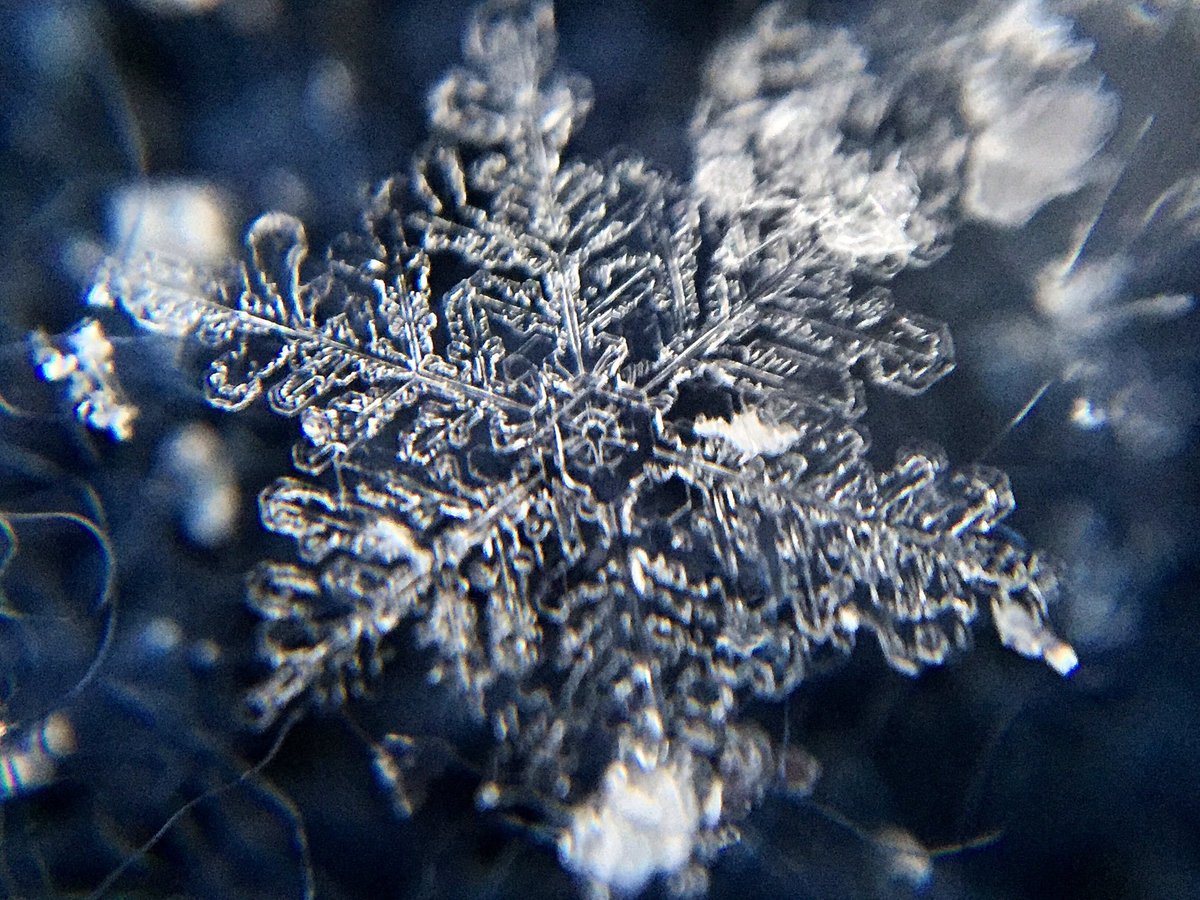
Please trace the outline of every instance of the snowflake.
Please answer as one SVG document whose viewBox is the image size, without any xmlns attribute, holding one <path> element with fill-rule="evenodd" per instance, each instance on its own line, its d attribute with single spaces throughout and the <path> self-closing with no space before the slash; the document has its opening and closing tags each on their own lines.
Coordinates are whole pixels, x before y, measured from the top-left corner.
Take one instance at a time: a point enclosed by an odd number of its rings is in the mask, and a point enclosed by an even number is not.
<svg viewBox="0 0 1200 900">
<path fill-rule="evenodd" d="M 263 619 L 259 646 L 273 673 L 248 699 L 263 727 L 303 694 L 332 704 L 361 689 L 380 666 L 379 645 L 406 621 L 435 658 L 430 679 L 448 685 L 496 735 L 495 780 L 480 794 L 485 806 L 517 793 L 574 809 L 561 841 L 563 863 L 599 884 L 634 891 L 659 872 L 677 874 L 732 839 L 729 826 L 760 794 L 772 766 L 736 713 L 743 698 L 786 696 L 821 651 L 850 649 L 860 632 L 874 634 L 892 666 L 911 674 L 965 645 L 980 606 L 989 608 L 1005 643 L 1066 673 L 1075 657 L 1046 625 L 1046 606 L 1057 588 L 1054 569 L 997 525 L 1014 506 L 1006 477 L 985 467 L 956 471 L 931 447 L 906 450 L 880 473 L 865 460 L 864 384 L 917 395 L 953 368 L 952 344 L 943 325 L 897 310 L 877 274 L 930 244 L 926 220 L 884 228 L 897 213 L 915 210 L 915 188 L 892 158 L 869 172 L 857 156 L 838 174 L 837 226 L 774 195 L 742 217 L 712 198 L 720 179 L 691 190 L 633 158 L 601 164 L 563 158 L 591 102 L 588 83 L 555 67 L 553 14 L 547 2 L 484 4 L 467 30 L 464 64 L 431 92 L 432 138 L 408 177 L 383 184 L 358 231 L 338 240 L 310 278 L 305 230 L 294 217 L 269 213 L 248 230 L 246 262 L 213 272 L 155 254 L 109 261 L 91 295 L 94 304 L 118 304 L 145 328 L 190 339 L 210 353 L 204 388 L 215 407 L 239 411 L 263 396 L 275 413 L 300 420 L 295 477 L 281 478 L 259 498 L 264 527 L 295 539 L 300 563 L 266 562 L 251 579 L 250 602 Z M 883 207 L 841 197 L 884 185 L 890 193 Z M 608 764 L 599 794 L 580 774 L 598 756 Z M 846 236 L 865 220 L 874 231 L 862 245 Z M 659 847 L 631 858 L 624 849 L 646 840 Z"/>
</svg>

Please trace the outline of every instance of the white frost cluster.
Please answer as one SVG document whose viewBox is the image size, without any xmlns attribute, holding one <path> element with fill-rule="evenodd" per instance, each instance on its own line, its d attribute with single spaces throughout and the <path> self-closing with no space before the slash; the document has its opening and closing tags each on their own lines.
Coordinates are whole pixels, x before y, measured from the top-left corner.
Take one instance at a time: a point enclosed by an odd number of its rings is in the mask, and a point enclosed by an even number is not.
<svg viewBox="0 0 1200 900">
<path fill-rule="evenodd" d="M 627 894 L 638 892 L 655 876 L 679 873 L 691 859 L 702 825 L 711 825 L 720 815 L 719 790 L 715 790 L 702 806 L 696 793 L 689 757 L 647 765 L 618 761 L 609 764 L 599 794 L 574 809 L 570 826 L 562 834 L 559 846 L 560 857 L 565 867 L 589 879 L 595 885 Z"/>
<path fill-rule="evenodd" d="M 113 358 L 113 347 L 98 320 L 86 319 L 65 335 L 52 337 L 38 330 L 31 335 L 33 361 L 43 379 L 53 382 L 66 381 L 67 394 L 81 422 L 94 429 L 109 432 L 117 441 L 131 438 L 133 422 L 138 412 L 136 406 L 127 402 L 117 379 Z"/>
</svg>

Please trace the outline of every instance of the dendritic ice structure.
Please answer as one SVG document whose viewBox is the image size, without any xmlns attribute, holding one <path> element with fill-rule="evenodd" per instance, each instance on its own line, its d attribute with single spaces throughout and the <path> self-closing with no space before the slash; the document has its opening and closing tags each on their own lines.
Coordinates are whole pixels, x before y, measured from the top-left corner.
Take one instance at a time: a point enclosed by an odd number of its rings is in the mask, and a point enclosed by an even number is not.
<svg viewBox="0 0 1200 900">
<path fill-rule="evenodd" d="M 1005 643 L 1066 673 L 1075 657 L 1045 624 L 1055 570 L 997 525 L 1014 506 L 1006 476 L 982 467 L 954 471 L 936 449 L 908 449 L 883 472 L 865 460 L 864 385 L 917 395 L 952 369 L 952 345 L 944 326 L 895 309 L 885 286 L 860 274 L 841 247 L 794 235 L 776 208 L 750 209 L 756 243 L 789 242 L 790 254 L 720 253 L 726 220 L 706 214 L 695 192 L 632 158 L 600 164 L 563 157 L 591 102 L 588 83 L 555 67 L 553 12 L 547 2 L 486 3 L 467 30 L 464 67 L 453 69 L 430 95 L 432 138 L 408 177 L 383 184 L 355 231 L 310 266 L 304 227 L 287 215 L 266 214 L 249 229 L 245 262 L 213 272 L 155 255 L 110 260 L 91 295 L 94 304 L 118 304 L 146 329 L 190 339 L 210 355 L 204 384 L 211 404 L 235 412 L 263 397 L 275 413 L 300 420 L 294 477 L 281 478 L 259 498 L 264 527 L 296 539 L 299 563 L 267 562 L 252 576 L 251 603 L 263 619 L 259 646 L 273 673 L 249 698 L 262 726 L 303 695 L 336 704 L 379 668 L 379 645 L 405 622 L 436 659 L 431 678 L 450 687 L 493 731 L 498 749 L 480 803 L 503 803 L 507 791 L 567 811 L 560 848 L 563 863 L 598 886 L 633 892 L 657 874 L 698 873 L 774 774 L 769 751 L 736 716 L 740 699 L 785 696 L 820 652 L 849 650 L 860 632 L 873 634 L 893 667 L 911 674 L 965 645 L 980 606 L 988 608 Z M 601 760 L 599 788 L 580 775 Z"/>
</svg>

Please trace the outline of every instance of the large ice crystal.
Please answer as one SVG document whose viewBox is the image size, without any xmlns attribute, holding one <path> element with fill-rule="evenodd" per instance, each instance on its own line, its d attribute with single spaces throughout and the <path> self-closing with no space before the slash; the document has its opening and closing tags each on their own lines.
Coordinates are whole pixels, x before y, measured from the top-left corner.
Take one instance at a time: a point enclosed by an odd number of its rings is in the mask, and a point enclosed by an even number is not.
<svg viewBox="0 0 1200 900">
<path fill-rule="evenodd" d="M 313 265 L 302 223 L 281 213 L 262 216 L 248 231 L 246 261 L 213 271 L 158 255 L 111 259 L 91 296 L 96 303 L 117 303 L 143 327 L 190 339 L 210 356 L 203 384 L 213 405 L 236 412 L 260 398 L 301 426 L 293 457 L 300 476 L 281 478 L 259 498 L 264 527 L 295 539 L 300 561 L 266 563 L 253 575 L 250 601 L 262 618 L 260 648 L 273 673 L 249 698 L 256 720 L 265 727 L 301 695 L 338 704 L 379 668 L 379 645 L 406 623 L 434 660 L 431 676 L 490 725 L 497 742 L 489 806 L 512 790 L 572 809 L 561 843 L 563 862 L 599 884 L 629 890 L 715 852 L 772 771 L 746 765 L 738 702 L 748 697 L 782 697 L 802 681 L 813 656 L 872 634 L 895 669 L 912 674 L 963 647 L 980 608 L 990 611 L 1005 643 L 1066 673 L 1075 659 L 1045 624 L 1056 572 L 999 525 L 1014 505 L 1006 476 L 984 466 L 955 470 L 936 448 L 909 448 L 881 472 L 866 461 L 864 387 L 918 395 L 953 368 L 952 343 L 943 325 L 894 307 L 886 275 L 933 253 L 946 204 L 922 201 L 922 175 L 899 146 L 880 155 L 845 144 L 838 122 L 871 116 L 872 79 L 863 66 L 836 84 L 817 77 L 844 50 L 837 41 L 796 58 L 797 34 L 761 19 L 759 42 L 734 54 L 791 53 L 793 69 L 764 66 L 763 73 L 794 80 L 787 102 L 764 113 L 763 79 L 724 85 L 696 122 L 696 182 L 683 185 L 636 159 L 573 161 L 564 152 L 591 104 L 587 82 L 556 67 L 553 14 L 547 2 L 490 2 L 479 10 L 466 32 L 465 61 L 430 92 L 431 139 L 408 176 L 382 185 L 356 230 Z M 834 161 L 784 185 L 773 157 L 801 148 Z M 599 793 L 580 776 L 587 756 L 607 760 Z"/>
</svg>

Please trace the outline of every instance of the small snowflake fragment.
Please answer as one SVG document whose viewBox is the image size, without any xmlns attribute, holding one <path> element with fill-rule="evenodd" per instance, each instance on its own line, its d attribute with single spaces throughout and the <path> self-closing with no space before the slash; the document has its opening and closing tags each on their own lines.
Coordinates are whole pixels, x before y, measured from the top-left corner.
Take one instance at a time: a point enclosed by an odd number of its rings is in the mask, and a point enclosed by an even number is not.
<svg viewBox="0 0 1200 900">
<path fill-rule="evenodd" d="M 701 823 L 701 810 L 686 757 L 682 760 L 653 762 L 645 769 L 635 763 L 614 762 L 607 768 L 599 794 L 573 810 L 571 822 L 560 840 L 559 852 L 565 866 L 604 886 L 626 894 L 640 890 L 654 875 L 678 873 L 690 860 Z"/>
<path fill-rule="evenodd" d="M 132 426 L 137 414 L 137 407 L 128 402 L 118 380 L 113 359 L 113 347 L 99 322 L 88 318 L 64 335 L 51 336 L 39 331 L 30 335 L 33 361 L 43 379 L 53 382 L 66 381 L 67 395 L 79 420 L 91 428 L 108 432 L 118 441 L 128 440 L 132 435 Z"/>
</svg>

